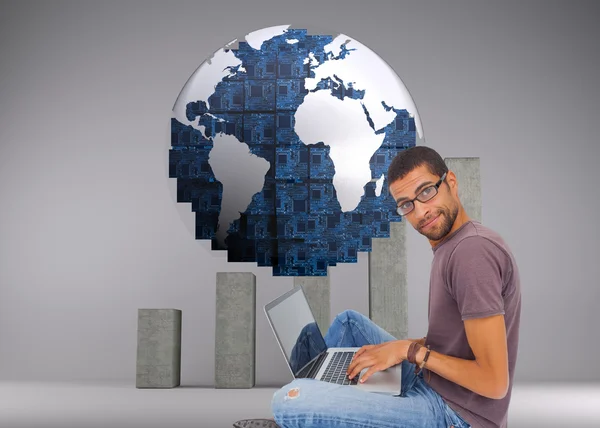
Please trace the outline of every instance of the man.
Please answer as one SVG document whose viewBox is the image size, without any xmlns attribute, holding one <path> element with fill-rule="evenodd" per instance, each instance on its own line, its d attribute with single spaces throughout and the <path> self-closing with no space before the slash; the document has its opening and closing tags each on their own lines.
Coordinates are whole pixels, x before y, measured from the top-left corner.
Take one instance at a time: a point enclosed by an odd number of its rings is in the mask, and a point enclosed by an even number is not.
<svg viewBox="0 0 600 428">
<path fill-rule="evenodd" d="M 402 388 L 400 397 L 385 396 L 309 379 L 297 379 L 274 394 L 272 406 L 275 421 L 282 427 L 331 427 L 335 426 L 388 427 L 505 427 L 517 355 L 521 304 L 520 280 L 517 265 L 507 245 L 497 233 L 469 218 L 458 197 L 458 180 L 437 152 L 428 147 L 418 146 L 401 152 L 392 162 L 388 171 L 389 189 L 397 204 L 397 212 L 431 243 L 433 254 L 429 291 L 429 323 L 427 335 L 423 339 L 397 340 L 365 317 L 353 311 L 346 311 L 336 317 L 325 337 L 326 346 L 361 346 L 348 369 L 349 378 L 357 376 L 363 369 L 367 370 L 361 381 L 366 381 L 374 373 L 402 363 Z"/>
</svg>

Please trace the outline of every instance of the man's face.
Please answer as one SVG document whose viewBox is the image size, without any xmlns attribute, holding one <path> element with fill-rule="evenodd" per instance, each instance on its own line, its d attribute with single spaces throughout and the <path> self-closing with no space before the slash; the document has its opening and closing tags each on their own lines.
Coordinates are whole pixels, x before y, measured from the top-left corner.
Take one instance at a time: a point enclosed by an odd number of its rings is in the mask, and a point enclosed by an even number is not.
<svg viewBox="0 0 600 428">
<path fill-rule="evenodd" d="M 435 197 L 428 201 L 423 203 L 417 200 L 413 202 L 415 208 L 405 216 L 405 217 L 417 231 L 433 242 L 439 241 L 450 232 L 459 212 L 459 204 L 457 195 L 456 176 L 449 170 L 444 182 L 440 186 Z M 398 205 L 414 198 L 427 187 L 435 185 L 441 177 L 432 174 L 426 166 L 422 165 L 414 169 L 403 178 L 391 183 L 389 188 L 391 193 Z"/>
</svg>

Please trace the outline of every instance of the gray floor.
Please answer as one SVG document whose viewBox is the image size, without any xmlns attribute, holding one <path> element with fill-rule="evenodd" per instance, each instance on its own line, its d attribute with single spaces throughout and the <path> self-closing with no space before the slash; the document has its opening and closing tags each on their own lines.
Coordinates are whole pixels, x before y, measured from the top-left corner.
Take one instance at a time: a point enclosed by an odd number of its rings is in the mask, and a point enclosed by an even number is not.
<svg viewBox="0 0 600 428">
<path fill-rule="evenodd" d="M 45 383 L 0 381 L 0 427 L 5 428 L 105 428 L 109 427 L 180 428 L 202 427 L 211 428 L 229 427 L 238 419 L 254 417 L 269 417 L 270 400 L 275 388 L 254 388 L 250 390 L 218 390 L 210 388 L 186 387 L 162 390 L 137 389 L 130 384 L 114 382 L 96 383 Z M 514 386 L 509 418 L 509 428 L 532 427 L 600 427 L 600 385 L 574 385 L 564 384 L 520 385 Z"/>
</svg>

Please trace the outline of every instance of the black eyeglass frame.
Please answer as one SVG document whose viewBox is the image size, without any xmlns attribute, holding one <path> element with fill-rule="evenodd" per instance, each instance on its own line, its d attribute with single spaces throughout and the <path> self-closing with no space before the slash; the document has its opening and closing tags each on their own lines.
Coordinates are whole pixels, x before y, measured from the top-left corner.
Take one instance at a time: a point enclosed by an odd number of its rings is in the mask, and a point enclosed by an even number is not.
<svg viewBox="0 0 600 428">
<path fill-rule="evenodd" d="M 431 200 L 438 194 L 439 188 L 444 181 L 447 175 L 447 172 L 445 172 L 436 184 L 427 187 L 420 192 L 414 199 L 410 200 L 402 201 L 401 205 L 408 203 L 412 203 L 412 208 L 407 212 L 403 214 L 400 211 L 400 205 L 396 205 L 396 210 L 397 214 L 403 217 L 407 215 L 414 210 L 415 206 L 414 201 L 418 201 L 422 203 L 425 203 Z M 435 192 L 432 196 L 427 199 L 423 201 L 423 200 L 419 199 L 423 193 L 431 188 L 435 188 Z"/>
</svg>

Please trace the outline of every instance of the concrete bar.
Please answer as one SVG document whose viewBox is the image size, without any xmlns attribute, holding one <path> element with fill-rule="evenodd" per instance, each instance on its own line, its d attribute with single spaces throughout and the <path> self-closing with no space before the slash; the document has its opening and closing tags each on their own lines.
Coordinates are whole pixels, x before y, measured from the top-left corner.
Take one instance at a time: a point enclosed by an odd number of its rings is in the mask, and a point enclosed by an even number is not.
<svg viewBox="0 0 600 428">
<path fill-rule="evenodd" d="M 177 309 L 138 309 L 137 359 L 136 370 L 136 388 L 172 388 L 180 385 L 182 311 Z"/>
<path fill-rule="evenodd" d="M 216 324 L 215 347 L 215 388 L 252 388 L 255 384 L 255 351 L 256 329 L 256 278 L 254 274 L 249 272 L 218 272 L 216 282 Z"/>
<path fill-rule="evenodd" d="M 449 169 L 455 173 L 458 181 L 458 195 L 468 215 L 474 220 L 481 222 L 482 218 L 481 178 L 480 177 L 480 158 L 465 158 L 446 158 L 445 161 Z"/>
<path fill-rule="evenodd" d="M 313 277 L 294 277 L 294 286 L 301 285 L 307 298 L 310 307 L 321 332 L 324 337 L 330 325 L 330 277 L 329 276 Z"/>
<path fill-rule="evenodd" d="M 390 222 L 390 238 L 372 238 L 372 250 L 369 254 L 369 317 L 377 324 L 398 339 L 406 339 L 408 332 L 407 252 L 406 247 L 406 221 Z"/>
</svg>

